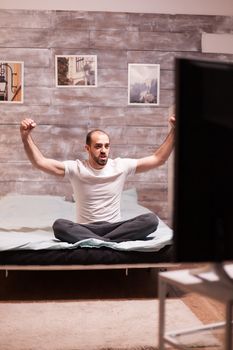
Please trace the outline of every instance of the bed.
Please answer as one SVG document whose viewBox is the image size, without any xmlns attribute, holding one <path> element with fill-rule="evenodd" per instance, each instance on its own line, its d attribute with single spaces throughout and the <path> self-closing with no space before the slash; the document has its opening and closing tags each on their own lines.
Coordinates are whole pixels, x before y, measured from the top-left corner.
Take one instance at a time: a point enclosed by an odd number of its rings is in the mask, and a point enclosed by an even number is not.
<svg viewBox="0 0 233 350">
<path fill-rule="evenodd" d="M 173 231 L 159 218 L 159 225 L 156 231 L 150 234 L 145 241 L 111 242 L 106 242 L 95 239 L 86 239 L 77 243 L 73 244 L 62 242 L 55 238 L 53 234 L 52 227 L 53 222 L 58 218 L 65 218 L 71 220 L 75 220 L 75 203 L 62 197 L 47 195 L 18 195 L 10 194 L 0 198 L 0 269 L 10 270 L 15 269 L 100 269 L 156 267 L 161 267 L 169 265 L 172 261 L 172 241 Z M 135 189 L 130 189 L 123 192 L 121 205 L 122 219 L 126 219 L 138 215 L 149 212 L 148 209 L 138 204 L 137 194 Z"/>
</svg>

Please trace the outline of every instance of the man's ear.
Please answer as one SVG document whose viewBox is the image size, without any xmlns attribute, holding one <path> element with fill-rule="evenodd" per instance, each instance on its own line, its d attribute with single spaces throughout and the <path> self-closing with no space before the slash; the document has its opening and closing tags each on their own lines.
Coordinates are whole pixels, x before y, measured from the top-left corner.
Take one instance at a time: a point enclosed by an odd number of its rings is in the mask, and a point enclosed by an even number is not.
<svg viewBox="0 0 233 350">
<path fill-rule="evenodd" d="M 90 150 L 90 146 L 86 144 L 85 147 L 86 151 L 89 152 Z"/>
</svg>

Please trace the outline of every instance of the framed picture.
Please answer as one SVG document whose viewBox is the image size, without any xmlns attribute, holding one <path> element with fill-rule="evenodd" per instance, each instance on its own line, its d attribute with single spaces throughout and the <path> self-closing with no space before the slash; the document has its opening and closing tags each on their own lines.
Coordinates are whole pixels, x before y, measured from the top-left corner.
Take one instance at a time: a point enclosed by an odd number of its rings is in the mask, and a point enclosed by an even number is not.
<svg viewBox="0 0 233 350">
<path fill-rule="evenodd" d="M 97 87 L 97 55 L 56 55 L 55 58 L 56 87 Z"/>
<path fill-rule="evenodd" d="M 24 63 L 19 61 L 0 61 L 0 103 L 23 103 L 24 81 L 23 83 L 24 69 Z"/>
<path fill-rule="evenodd" d="M 128 64 L 128 104 L 133 105 L 145 106 L 146 105 L 159 105 L 160 80 L 160 64 Z"/>
</svg>

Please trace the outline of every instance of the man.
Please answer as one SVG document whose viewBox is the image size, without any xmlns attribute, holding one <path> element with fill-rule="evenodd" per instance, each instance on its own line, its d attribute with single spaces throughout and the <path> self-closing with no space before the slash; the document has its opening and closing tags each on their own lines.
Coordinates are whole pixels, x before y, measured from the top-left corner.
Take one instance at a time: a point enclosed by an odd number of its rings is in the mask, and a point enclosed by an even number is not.
<svg viewBox="0 0 233 350">
<path fill-rule="evenodd" d="M 109 136 L 103 130 L 97 129 L 93 130 L 87 134 L 85 148 L 88 154 L 88 160 L 63 161 L 63 162 L 47 158 L 43 155 L 32 139 L 31 132 L 36 126 L 34 120 L 27 118 L 22 121 L 20 127 L 21 136 L 25 151 L 30 161 L 36 168 L 53 175 L 62 177 L 67 176 L 70 181 L 73 188 L 76 206 L 77 223 L 63 219 L 56 220 L 53 226 L 55 237 L 63 241 L 74 243 L 80 240 L 88 238 L 95 238 L 107 241 L 113 241 L 118 242 L 128 240 L 138 240 L 145 239 L 151 232 L 155 231 L 158 225 L 158 217 L 153 213 L 144 214 L 131 219 L 122 221 L 120 214 L 120 204 L 121 194 L 127 177 L 135 173 L 144 172 L 158 167 L 165 163 L 173 149 L 174 139 L 175 116 L 170 116 L 169 121 L 172 127 L 165 140 L 155 153 L 149 156 L 138 159 L 124 158 L 109 159 L 110 143 Z"/>
</svg>

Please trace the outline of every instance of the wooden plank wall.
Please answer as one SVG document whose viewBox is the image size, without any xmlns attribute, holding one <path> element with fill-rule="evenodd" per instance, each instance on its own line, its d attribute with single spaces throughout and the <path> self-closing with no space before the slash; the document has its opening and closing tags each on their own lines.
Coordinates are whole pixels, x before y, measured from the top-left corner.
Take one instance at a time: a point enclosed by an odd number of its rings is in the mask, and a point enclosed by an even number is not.
<svg viewBox="0 0 233 350">
<path fill-rule="evenodd" d="M 24 104 L 0 104 L 0 176 L 1 196 L 8 193 L 68 195 L 72 191 L 68 182 L 44 174 L 32 168 L 24 153 L 18 130 L 21 119 L 28 117 L 34 118 L 39 126 L 34 132 L 34 139 L 40 148 L 46 155 L 60 160 L 82 158 L 86 156 L 84 149 L 85 134 L 93 127 L 103 127 L 111 136 L 112 148 L 112 157 L 139 157 L 150 154 L 163 140 L 167 132 L 168 107 L 174 102 L 174 58 L 179 57 L 210 58 L 228 61 L 232 61 L 233 55 L 201 54 L 201 32 L 216 33 L 229 33 L 233 29 L 233 17 L 209 16 L 148 14 L 94 12 L 59 11 L 0 10 L 0 60 L 9 60 L 24 61 L 25 72 L 24 77 L 25 87 Z M 64 89 L 55 87 L 54 57 L 58 54 L 95 54 L 98 58 L 98 88 L 74 88 Z M 155 107 L 136 107 L 127 105 L 128 63 L 153 63 L 160 64 L 161 74 L 160 105 Z M 137 187 L 140 202 L 156 212 L 163 220 L 168 220 L 168 168 L 167 164 L 157 170 L 135 176 L 128 181 L 126 187 Z"/>
</svg>

